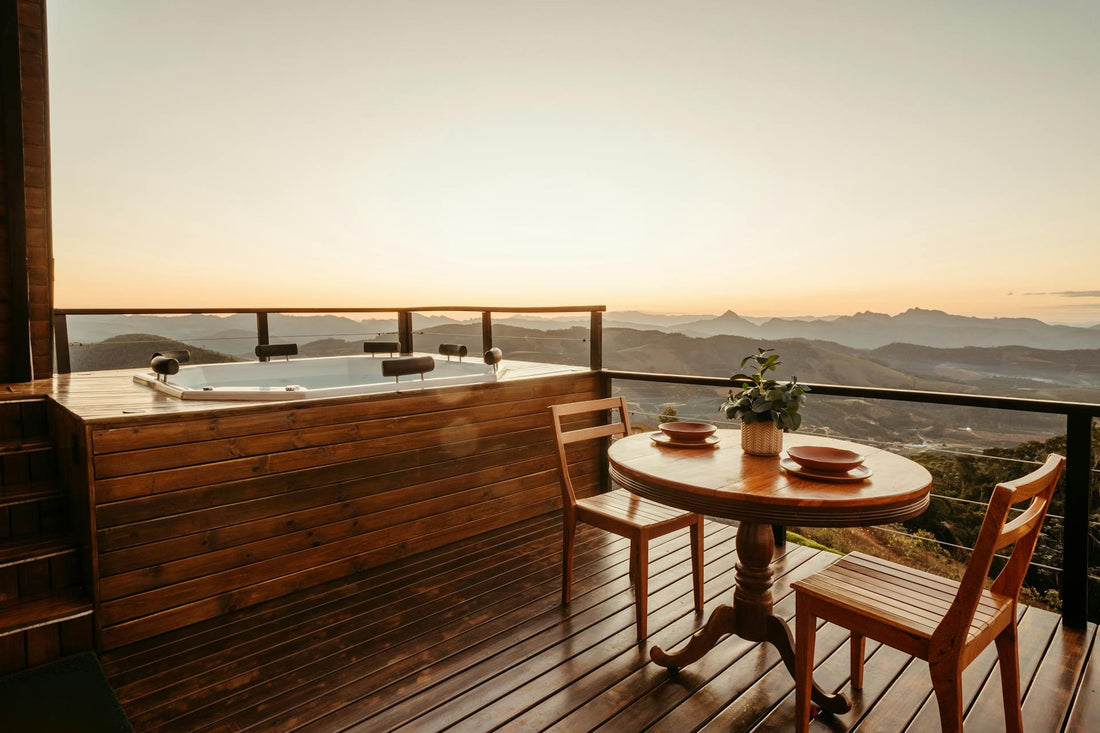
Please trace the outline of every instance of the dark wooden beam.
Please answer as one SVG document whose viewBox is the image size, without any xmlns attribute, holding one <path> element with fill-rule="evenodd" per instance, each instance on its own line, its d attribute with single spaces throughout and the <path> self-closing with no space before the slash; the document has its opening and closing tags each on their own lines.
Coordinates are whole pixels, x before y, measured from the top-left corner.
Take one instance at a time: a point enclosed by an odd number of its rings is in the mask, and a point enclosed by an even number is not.
<svg viewBox="0 0 1100 733">
<path fill-rule="evenodd" d="M 493 347 L 492 315 L 490 311 L 482 311 L 482 350 L 487 351 Z"/>
<path fill-rule="evenodd" d="M 30 332 L 29 292 L 27 262 L 26 200 L 22 84 L 22 62 L 19 44 L 18 7 L 16 0 L 2 0 L 0 6 L 0 116 L 2 120 L 3 180 L 7 231 L 8 271 L 1 275 L 7 279 L 7 287 L 3 289 L 9 312 L 6 333 L 7 348 L 4 354 L 6 363 L 0 364 L 0 381 L 23 382 L 33 379 Z"/>
<path fill-rule="evenodd" d="M 1089 482 L 1092 463 L 1091 450 L 1092 416 L 1071 413 L 1067 418 L 1067 442 L 1064 484 L 1065 496 L 1063 530 L 1062 611 L 1064 624 L 1084 628 L 1088 619 L 1088 559 L 1090 499 Z"/>
<path fill-rule="evenodd" d="M 270 344 L 269 322 L 267 312 L 256 312 L 257 326 L 257 346 L 265 346 Z M 269 361 L 269 357 L 265 356 L 259 356 L 259 361 Z"/>
</svg>

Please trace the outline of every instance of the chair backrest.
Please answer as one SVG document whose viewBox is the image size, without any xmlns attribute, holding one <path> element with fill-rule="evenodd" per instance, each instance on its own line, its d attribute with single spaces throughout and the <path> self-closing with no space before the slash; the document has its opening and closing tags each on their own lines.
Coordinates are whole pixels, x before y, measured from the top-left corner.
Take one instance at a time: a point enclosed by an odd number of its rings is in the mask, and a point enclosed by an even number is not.
<svg viewBox="0 0 1100 733">
<path fill-rule="evenodd" d="M 580 441 L 601 439 L 611 436 L 623 437 L 630 434 L 629 420 L 624 397 L 615 397 L 553 405 L 549 409 L 558 454 L 563 502 L 563 508 L 570 512 L 576 503 L 576 495 L 570 474 L 566 450 L 567 445 Z M 569 420 L 571 429 L 563 430 L 563 419 L 584 416 L 595 417 L 599 412 L 604 414 L 604 418 L 594 425 L 592 419 L 584 420 Z M 606 422 L 606 414 L 608 410 L 618 410 L 618 422 Z"/>
<path fill-rule="evenodd" d="M 964 643 L 995 553 L 1008 545 L 1015 545 L 1006 564 L 992 584 L 991 591 L 1017 599 L 1040 534 L 1053 492 L 1064 467 L 1065 458 L 1051 453 L 1042 467 L 1020 478 L 995 485 L 980 532 L 955 600 L 934 634 L 943 641 L 953 635 L 952 646 Z M 1021 514 L 1008 522 L 1008 516 L 1014 505 L 1027 500 L 1031 501 Z"/>
</svg>

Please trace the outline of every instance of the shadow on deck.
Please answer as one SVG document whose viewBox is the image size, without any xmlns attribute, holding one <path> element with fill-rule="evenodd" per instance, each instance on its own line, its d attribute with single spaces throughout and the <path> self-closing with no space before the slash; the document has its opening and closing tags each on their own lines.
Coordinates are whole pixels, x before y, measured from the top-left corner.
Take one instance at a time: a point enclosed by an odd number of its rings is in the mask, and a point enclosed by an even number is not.
<svg viewBox="0 0 1100 733">
<path fill-rule="evenodd" d="M 731 638 L 674 677 L 649 661 L 649 646 L 676 647 L 703 623 L 693 610 L 687 531 L 653 542 L 651 553 L 650 639 L 636 645 L 626 541 L 583 525 L 579 528 L 573 603 L 560 607 L 560 519 L 555 513 L 371 571 L 113 651 L 101 661 L 136 730 L 380 731 L 489 730 L 499 727 L 520 730 L 786 731 L 793 728 L 793 683 L 774 649 Z M 1056 614 L 1025 606 L 1019 626 L 1024 719 L 1026 731 L 1100 730 L 1100 662 L 1087 663 L 1097 628 L 1065 629 Z M 926 664 L 868 640 L 865 688 L 844 717 L 822 716 L 812 730 L 918 731 L 939 730 Z M 993 646 L 964 673 L 967 732 L 1004 728 L 996 655 Z M 731 599 L 735 528 L 708 522 L 706 544 L 706 611 Z M 776 613 L 793 618 L 791 582 L 830 563 L 836 556 L 789 543 L 774 565 Z M 847 631 L 828 625 L 819 631 L 817 679 L 825 688 L 847 687 Z"/>
</svg>

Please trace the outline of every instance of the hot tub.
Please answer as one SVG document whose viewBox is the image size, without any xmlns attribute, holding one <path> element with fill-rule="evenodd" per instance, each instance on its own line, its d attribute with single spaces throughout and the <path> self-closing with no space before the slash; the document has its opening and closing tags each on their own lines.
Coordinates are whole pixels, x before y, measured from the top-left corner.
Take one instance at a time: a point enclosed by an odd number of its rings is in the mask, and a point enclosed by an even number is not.
<svg viewBox="0 0 1100 733">
<path fill-rule="evenodd" d="M 474 360 L 458 361 L 432 355 L 435 360 L 435 368 L 422 376 L 415 374 L 395 378 L 382 376 L 383 358 L 367 355 L 345 356 L 185 366 L 163 381 L 152 371 L 133 376 L 135 382 L 180 399 L 192 400 L 261 401 L 308 399 L 391 392 L 403 392 L 446 386 L 493 382 L 503 376 L 507 368 L 501 363 L 495 371 L 493 367 Z"/>
</svg>

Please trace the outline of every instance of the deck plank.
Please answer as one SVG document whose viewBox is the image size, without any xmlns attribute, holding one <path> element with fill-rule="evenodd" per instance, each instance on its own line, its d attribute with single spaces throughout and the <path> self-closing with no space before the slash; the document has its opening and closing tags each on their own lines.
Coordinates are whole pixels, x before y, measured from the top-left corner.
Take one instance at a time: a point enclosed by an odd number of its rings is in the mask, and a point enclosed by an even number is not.
<svg viewBox="0 0 1100 733">
<path fill-rule="evenodd" d="M 600 574 L 606 579 L 591 575 L 585 578 L 583 569 L 575 569 L 574 600 L 566 610 L 557 604 L 558 587 L 548 587 L 550 606 L 536 617 L 526 619 L 510 629 L 508 635 L 484 639 L 482 630 L 450 639 L 451 643 L 442 647 L 442 653 L 456 652 L 426 673 L 416 670 L 425 660 L 417 658 L 381 671 L 371 694 L 364 699 L 363 693 L 371 684 L 371 679 L 355 679 L 325 695 L 329 702 L 341 701 L 340 713 L 310 726 L 318 730 L 332 730 L 366 718 L 366 731 L 396 726 L 471 688 L 513 666 L 527 662 L 576 630 L 585 628 L 624 611 L 629 604 L 627 543 L 616 540 L 618 551 L 611 557 L 615 563 Z M 679 565 L 686 567 L 689 550 L 685 538 L 670 536 L 654 546 L 671 552 L 652 564 L 656 588 L 661 586 L 664 574 Z M 302 709 L 291 716 L 296 723 L 312 721 Z M 446 675 L 444 684 L 424 689 Z M 393 676 L 402 673 L 406 675 L 394 685 Z M 315 701 L 307 700 L 308 707 L 317 708 Z M 615 578 L 607 584 L 608 571 Z M 369 717 L 378 712 L 382 719 Z M 419 720 L 417 729 L 426 729 Z M 444 674 L 438 673 L 436 667 L 442 667 Z M 679 573 L 669 575 L 675 580 Z"/>
<path fill-rule="evenodd" d="M 1051 613 L 1031 612 L 1035 609 L 1027 609 L 1018 623 L 1018 649 L 1021 691 L 1027 690 L 1037 671 L 1041 660 L 1060 622 L 1060 617 Z M 967 712 L 964 721 L 968 733 L 986 731 L 993 733 L 1003 730 L 1005 725 L 1001 687 L 1000 666 L 998 662 L 971 708 Z"/>
<path fill-rule="evenodd" d="M 356 665 L 361 674 L 375 666 L 383 666 L 387 658 L 423 651 L 444 632 L 439 629 L 449 623 L 476 623 L 478 619 L 490 618 L 494 604 L 505 609 L 518 605 L 529 609 L 538 600 L 535 591 L 558 576 L 560 570 L 545 557 L 526 566 L 512 567 L 489 579 L 495 583 L 497 598 L 481 598 L 477 588 L 466 598 L 452 597 L 450 605 L 431 599 L 414 614 L 415 605 L 422 599 L 415 594 L 386 614 L 371 597 L 360 613 L 350 618 L 323 618 L 320 630 L 302 634 L 295 628 L 293 637 L 276 646 L 261 644 L 258 652 L 239 661 L 235 659 L 221 669 L 221 675 L 231 674 L 234 680 L 256 669 L 262 678 L 255 683 L 229 690 L 208 684 L 188 685 L 179 699 L 157 710 L 155 715 L 134 719 L 135 724 L 147 721 L 150 726 L 179 718 L 178 725 L 189 725 L 217 714 L 216 709 L 229 713 L 238 708 L 245 717 L 265 714 L 273 707 L 286 704 L 300 693 L 286 694 L 287 689 L 309 691 L 307 683 L 318 680 L 359 660 L 368 659 L 367 663 Z M 587 539 L 593 548 L 577 560 L 597 563 L 606 561 L 607 547 L 601 543 L 602 537 L 596 535 Z M 517 577 L 510 582 L 503 579 L 510 574 Z M 481 625 L 487 629 L 491 621 Z M 481 611 L 475 605 L 486 606 Z"/>
<path fill-rule="evenodd" d="M 650 639 L 636 644 L 626 541 L 584 525 L 578 531 L 573 603 L 560 606 L 560 514 L 551 513 L 200 623 L 105 653 L 103 665 L 136 729 L 152 731 L 431 731 L 435 730 L 782 731 L 793 725 L 793 681 L 773 648 L 732 637 L 674 676 L 649 661 L 649 647 L 678 648 L 717 604 L 728 603 L 734 583 L 735 527 L 706 522 L 706 616 L 693 613 L 687 532 L 655 540 L 651 550 Z M 817 731 L 912 731 L 938 727 L 926 663 L 868 640 L 864 691 L 853 695 L 848 685 L 848 630 L 824 623 L 818 631 L 816 679 L 825 688 L 851 695 L 854 708 L 844 716 L 821 715 L 810 728 Z M 1087 660 L 1095 645 L 1096 625 L 1083 630 L 1065 629 L 1055 613 L 1026 607 L 1020 621 L 1020 652 L 1025 724 L 1033 730 L 1099 730 L 1098 664 Z M 996 654 L 976 660 L 964 678 L 970 708 L 966 730 L 998 729 L 1002 720 Z M 774 562 L 776 613 L 789 620 L 795 611 L 789 583 L 827 566 L 836 556 L 790 543 Z"/>
<path fill-rule="evenodd" d="M 1059 625 L 1054 634 L 1031 684 L 1023 693 L 1023 722 L 1025 730 L 1044 731 L 1061 730 L 1067 716 L 1068 708 L 1083 672 L 1088 650 L 1093 646 L 1091 642 L 1096 633 L 1096 625 L 1089 625 L 1085 630 Z M 1100 730 L 1100 725 L 1090 725 L 1080 730 Z"/>
<path fill-rule="evenodd" d="M 1100 657 L 1096 656 L 1097 636 L 1095 629 L 1092 638 L 1092 648 L 1069 718 L 1066 730 L 1072 731 L 1095 730 L 1100 719 Z"/>
</svg>

